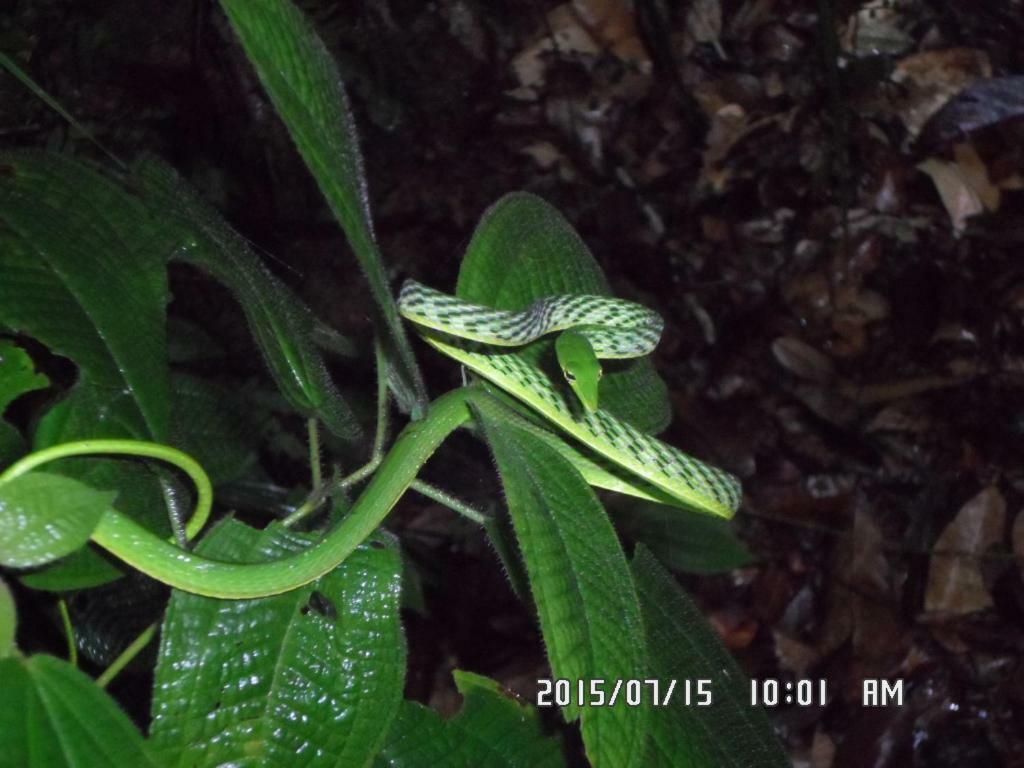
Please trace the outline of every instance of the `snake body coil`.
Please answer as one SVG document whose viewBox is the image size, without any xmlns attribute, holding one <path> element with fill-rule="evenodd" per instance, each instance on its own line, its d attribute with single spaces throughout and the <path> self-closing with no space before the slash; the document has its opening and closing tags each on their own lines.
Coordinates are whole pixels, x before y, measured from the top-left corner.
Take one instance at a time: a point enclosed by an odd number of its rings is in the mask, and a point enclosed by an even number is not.
<svg viewBox="0 0 1024 768">
<path fill-rule="evenodd" d="M 569 402 L 545 371 L 528 363 L 514 352 L 487 350 L 465 340 L 505 346 L 526 344 L 546 333 L 573 328 L 589 335 L 595 326 L 600 339 L 614 339 L 609 345 L 614 351 L 633 350 L 631 354 L 608 355 L 598 352 L 598 357 L 633 357 L 648 353 L 656 343 L 663 324 L 658 314 L 630 302 L 595 296 L 576 295 L 542 298 L 520 312 L 489 309 L 430 289 L 413 281 L 406 281 L 399 298 L 399 313 L 426 329 L 422 334 L 429 344 L 522 401 L 591 450 L 635 476 L 640 485 L 648 484 L 687 508 L 730 518 L 739 506 L 742 488 L 734 476 L 700 461 L 640 431 L 607 412 L 582 413 Z M 569 322 L 570 318 L 582 319 L 581 327 Z M 652 498 L 646 489 L 636 495 Z M 620 316 L 628 325 L 615 325 Z"/>
<path fill-rule="evenodd" d="M 656 347 L 663 329 L 663 321 L 658 314 L 643 306 L 630 301 L 594 295 L 564 295 L 542 298 L 520 311 L 497 310 L 468 302 L 432 289 L 413 280 L 407 280 L 402 287 L 399 298 L 399 309 L 403 316 L 419 325 L 441 331 L 454 336 L 497 346 L 522 346 L 552 332 L 574 329 L 589 340 L 598 358 L 607 359 L 633 358 L 649 354 Z"/>
</svg>

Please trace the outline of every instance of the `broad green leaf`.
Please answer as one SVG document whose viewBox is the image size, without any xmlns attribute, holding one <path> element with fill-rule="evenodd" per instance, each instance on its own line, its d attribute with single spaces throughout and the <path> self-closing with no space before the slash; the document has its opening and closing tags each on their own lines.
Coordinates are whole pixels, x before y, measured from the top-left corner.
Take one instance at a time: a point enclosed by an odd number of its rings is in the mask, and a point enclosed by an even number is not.
<svg viewBox="0 0 1024 768">
<path fill-rule="evenodd" d="M 3 704 L 0 708 L 0 766 L 15 768 L 109 768 L 113 766 L 130 766 L 134 768 L 158 768 L 141 734 L 113 700 L 88 677 L 67 663 L 51 656 L 39 655 L 26 659 L 0 659 L 0 687 L 3 691 Z"/>
<path fill-rule="evenodd" d="M 751 553 L 737 535 L 732 521 L 706 515 L 690 514 L 676 507 L 631 500 L 626 503 L 616 503 L 610 510 L 617 529 L 636 542 L 642 543 L 650 549 L 664 565 L 673 570 L 701 574 L 719 573 L 749 565 L 752 561 Z"/>
<path fill-rule="evenodd" d="M 49 380 L 45 375 L 36 373 L 34 365 L 27 352 L 9 341 L 0 339 L 0 416 L 10 403 L 24 393 L 34 390 L 45 388 L 49 385 Z"/>
<path fill-rule="evenodd" d="M 238 392 L 197 377 L 176 373 L 172 378 L 174 403 L 175 445 L 200 463 L 215 486 L 238 479 L 256 462 L 255 446 L 259 437 L 258 426 L 247 416 L 250 406 Z"/>
<path fill-rule="evenodd" d="M 691 768 L 787 768 L 790 764 L 775 738 L 764 710 L 750 706 L 748 681 L 692 601 L 679 587 L 673 578 L 644 547 L 638 546 L 631 567 L 640 601 L 651 660 L 650 676 L 663 680 L 709 680 L 713 699 L 710 706 L 685 705 L 681 687 L 675 691 L 676 702 L 654 709 L 652 715 L 648 757 L 644 765 Z"/>
<path fill-rule="evenodd" d="M 223 7 L 263 85 L 334 214 L 342 226 L 363 271 L 383 321 L 380 331 L 387 340 L 389 381 L 404 410 L 420 413 L 426 408 L 425 389 L 392 296 L 373 229 L 368 193 L 355 127 L 339 70 L 307 18 L 288 0 L 220 0 Z"/>
<path fill-rule="evenodd" d="M 54 154 L 31 152 L 0 152 L 0 216 L 17 238 L 7 234 L 0 242 L 0 323 L 34 337 L 75 362 L 94 385 L 128 393 L 151 438 L 166 439 L 171 406 L 166 355 L 165 305 L 169 299 L 163 257 L 171 244 L 171 229 L 111 180 L 81 164 Z"/>
<path fill-rule="evenodd" d="M 518 701 L 495 681 L 469 672 L 454 670 L 455 685 L 463 697 L 463 705 L 458 715 L 446 721 L 428 708 L 411 701 L 404 701 L 375 765 L 381 768 L 417 768 L 434 765 L 450 768 L 557 768 L 565 765 L 559 741 L 544 734 L 537 711 Z"/>
<path fill-rule="evenodd" d="M 623 552 L 609 520 L 590 487 L 566 459 L 540 439 L 502 418 L 502 411 L 484 396 L 474 402 L 502 478 L 513 525 L 522 553 L 554 677 L 574 680 L 645 678 L 646 656 L 638 601 Z M 580 717 L 587 755 L 594 766 L 620 768 L 640 766 L 645 742 L 647 710 L 628 707 L 623 697 L 613 706 L 582 708 L 574 702 L 564 710 L 569 721 Z"/>
<path fill-rule="evenodd" d="M 522 309 L 538 298 L 560 293 L 611 294 L 607 281 L 587 247 L 571 225 L 558 211 L 541 199 L 528 193 L 519 192 L 506 195 L 485 212 L 469 244 L 460 269 L 456 293 L 464 299 L 495 308 L 513 310 Z M 666 387 L 647 357 L 634 361 L 606 361 L 600 391 L 602 407 L 646 432 L 659 432 L 670 422 L 670 412 Z M 543 340 L 526 347 L 521 354 L 536 365 L 549 356 L 550 340 Z M 447 286 L 432 286 L 444 291 Z"/>
<path fill-rule="evenodd" d="M 35 390 L 45 388 L 50 384 L 46 375 L 36 373 L 32 360 L 24 350 L 9 341 L 0 339 L 0 417 L 11 402 L 23 394 Z M 25 442 L 18 430 L 10 424 L 0 418 L 0 466 L 10 463 L 25 451 Z"/>
<path fill-rule="evenodd" d="M 11 593 L 4 580 L 0 577 L 0 659 L 10 655 L 15 648 L 15 640 L 17 621 L 16 607 Z"/>
<path fill-rule="evenodd" d="M 180 246 L 169 253 L 171 258 L 189 263 L 209 274 L 228 288 L 240 303 L 259 348 L 279 388 L 293 406 L 308 416 L 317 416 L 336 435 L 351 440 L 359 437 L 360 429 L 350 409 L 331 380 L 322 357 L 312 341 L 314 320 L 306 306 L 270 272 L 243 238 L 171 168 L 157 158 L 147 156 L 135 166 L 136 178 L 143 188 L 146 204 L 180 229 Z"/>
<path fill-rule="evenodd" d="M 26 452 L 26 443 L 22 435 L 17 429 L 7 422 L 0 418 L 0 466 L 4 466 L 12 463 Z"/>
<path fill-rule="evenodd" d="M 300 754 L 303 767 L 366 765 L 381 746 L 401 700 L 406 650 L 399 621 L 400 561 L 397 547 L 375 540 L 361 546 L 334 571 L 311 585 L 284 594 L 257 600 L 218 600 L 175 591 L 165 617 L 154 686 L 152 740 L 170 767 L 292 765 Z M 312 539 L 276 526 L 262 533 L 230 519 L 212 530 L 197 549 L 205 556 L 228 561 L 254 562 L 272 560 L 304 548 Z"/>
<path fill-rule="evenodd" d="M 109 509 L 116 494 L 97 490 L 70 478 L 42 471 L 35 471 L 0 483 L 0 564 L 10 567 L 24 568 L 47 563 L 70 553 L 84 545 L 104 512 Z"/>
<path fill-rule="evenodd" d="M 125 573 L 101 552 L 90 546 L 76 551 L 41 570 L 20 576 L 19 581 L 30 589 L 58 592 L 87 589 L 105 584 L 120 578 Z"/>
</svg>

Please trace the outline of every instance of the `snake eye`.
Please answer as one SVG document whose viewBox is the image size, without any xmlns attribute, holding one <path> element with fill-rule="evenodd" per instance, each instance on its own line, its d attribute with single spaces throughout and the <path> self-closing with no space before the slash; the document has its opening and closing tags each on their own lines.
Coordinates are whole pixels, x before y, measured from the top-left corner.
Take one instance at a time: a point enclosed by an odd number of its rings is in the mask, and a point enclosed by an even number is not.
<svg viewBox="0 0 1024 768">
<path fill-rule="evenodd" d="M 575 374 L 568 370 L 563 370 L 564 375 L 567 381 L 571 384 L 575 382 L 576 378 Z"/>
</svg>

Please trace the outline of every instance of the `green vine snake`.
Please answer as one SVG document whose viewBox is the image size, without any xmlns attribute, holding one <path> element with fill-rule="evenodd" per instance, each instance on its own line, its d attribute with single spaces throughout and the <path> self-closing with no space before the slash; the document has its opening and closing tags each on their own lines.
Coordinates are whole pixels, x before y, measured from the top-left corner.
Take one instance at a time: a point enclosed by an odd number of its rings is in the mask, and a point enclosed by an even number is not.
<svg viewBox="0 0 1024 768">
<path fill-rule="evenodd" d="M 594 485 L 727 517 L 739 506 L 740 488 L 735 478 L 639 431 L 598 407 L 599 357 L 634 357 L 651 351 L 661 333 L 661 320 L 655 313 L 631 302 L 592 296 L 568 296 L 545 299 L 520 312 L 503 312 L 475 305 L 408 281 L 399 298 L 399 312 L 418 326 L 427 342 L 523 403 L 579 443 L 573 446 L 548 430 L 521 418 L 522 424 L 558 448 Z M 405 426 L 346 517 L 317 543 L 303 552 L 274 561 L 246 565 L 206 559 L 160 538 L 117 510 L 105 511 L 90 539 L 129 565 L 158 580 L 185 591 L 220 598 L 252 598 L 287 592 L 310 582 L 332 570 L 373 533 L 414 480 L 426 461 L 451 432 L 472 418 L 471 403 L 488 396 L 469 386 L 438 397 L 424 418 Z M 170 447 L 135 440 L 90 440 L 56 446 L 28 455 L 0 473 L 0 485 L 51 461 L 73 455 L 114 454 L 142 456 L 168 461 L 186 472 L 197 485 L 197 508 L 186 529 L 190 539 L 207 523 L 212 491 L 204 471 L 192 458 Z M 566 382 L 579 401 L 563 397 L 563 386 L 513 353 L 498 353 L 481 345 L 514 346 L 557 331 L 556 354 Z"/>
</svg>

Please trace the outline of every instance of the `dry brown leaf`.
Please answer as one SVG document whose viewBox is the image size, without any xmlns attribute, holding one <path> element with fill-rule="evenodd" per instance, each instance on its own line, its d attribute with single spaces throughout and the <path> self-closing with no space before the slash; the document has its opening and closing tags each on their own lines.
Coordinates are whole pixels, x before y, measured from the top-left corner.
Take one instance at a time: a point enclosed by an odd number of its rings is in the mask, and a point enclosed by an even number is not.
<svg viewBox="0 0 1024 768">
<path fill-rule="evenodd" d="M 810 762 L 810 768 L 831 768 L 835 759 L 837 748 L 835 743 L 829 735 L 820 730 L 815 733 L 811 749 Z"/>
<path fill-rule="evenodd" d="M 954 146 L 954 162 L 931 158 L 918 165 L 919 169 L 931 177 L 947 211 L 956 234 L 963 233 L 968 218 L 986 211 L 998 210 L 1001 199 L 1001 190 L 990 182 L 986 166 L 971 144 L 961 143 Z"/>
<path fill-rule="evenodd" d="M 884 550 L 884 536 L 861 499 L 855 510 L 852 532 L 837 549 L 835 566 L 837 570 L 829 591 L 827 616 L 815 648 L 823 657 L 850 639 L 855 657 L 873 668 L 884 668 L 903 653 L 909 639 L 900 619 L 898 609 L 899 596 L 893 586 L 894 581 Z"/>
<path fill-rule="evenodd" d="M 779 364 L 802 379 L 823 383 L 831 379 L 834 374 L 834 368 L 830 359 L 822 353 L 799 339 L 792 337 L 779 337 L 773 341 L 771 346 L 772 352 Z"/>
<path fill-rule="evenodd" d="M 626 61 L 647 60 L 646 52 L 641 44 L 637 50 L 638 37 L 632 5 L 628 0 L 573 0 L 571 6 L 578 20 L 602 46 L 611 50 Z"/>
<path fill-rule="evenodd" d="M 892 80 L 903 87 L 906 97 L 898 104 L 898 114 L 912 137 L 916 138 L 929 118 L 959 92 L 981 77 L 990 77 L 992 70 L 987 54 L 979 50 L 963 48 L 953 48 L 913 54 L 902 59 L 893 71 Z"/>
<path fill-rule="evenodd" d="M 840 38 L 843 51 L 856 57 L 863 57 L 883 55 L 894 56 L 907 51 L 913 43 L 913 39 L 903 27 L 906 20 L 898 7 L 892 7 L 889 0 L 871 0 L 849 17 Z"/>
<path fill-rule="evenodd" d="M 872 405 L 916 396 L 929 391 L 961 385 L 971 377 L 944 376 L 932 375 L 873 385 L 860 386 L 849 382 L 840 382 L 839 392 L 845 397 L 862 405 Z"/>
<path fill-rule="evenodd" d="M 600 45 L 581 23 L 569 3 L 552 9 L 547 16 L 547 24 L 542 35 L 537 38 L 512 59 L 511 66 L 520 86 L 514 94 L 523 98 L 535 98 L 537 89 L 543 86 L 547 67 L 546 58 L 553 53 L 564 55 L 595 55 L 601 52 Z"/>
<path fill-rule="evenodd" d="M 815 648 L 790 637 L 787 633 L 775 629 L 773 633 L 775 652 L 782 668 L 793 673 L 798 678 L 805 677 L 808 670 L 820 661 L 820 656 Z"/>
<path fill-rule="evenodd" d="M 554 8 L 546 14 L 546 21 L 526 47 L 512 59 L 511 65 L 519 86 L 510 93 L 520 99 L 533 100 L 544 83 L 549 59 L 553 56 L 593 59 L 608 50 L 623 61 L 631 65 L 637 77 L 646 81 L 653 68 L 646 50 L 638 36 L 632 6 L 628 0 L 574 0 Z"/>
<path fill-rule="evenodd" d="M 721 58 L 727 58 L 719 42 L 722 30 L 722 13 L 719 0 L 691 0 L 686 18 L 685 34 L 683 42 L 683 56 L 689 55 L 697 43 L 708 43 L 712 44 Z"/>
<path fill-rule="evenodd" d="M 930 564 L 925 599 L 925 611 L 959 615 L 986 609 L 992 605 L 992 598 L 984 583 L 977 558 L 1002 539 L 1006 512 L 1005 500 L 996 486 L 989 486 L 963 505 L 936 542 Z"/>
</svg>

